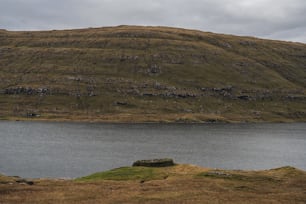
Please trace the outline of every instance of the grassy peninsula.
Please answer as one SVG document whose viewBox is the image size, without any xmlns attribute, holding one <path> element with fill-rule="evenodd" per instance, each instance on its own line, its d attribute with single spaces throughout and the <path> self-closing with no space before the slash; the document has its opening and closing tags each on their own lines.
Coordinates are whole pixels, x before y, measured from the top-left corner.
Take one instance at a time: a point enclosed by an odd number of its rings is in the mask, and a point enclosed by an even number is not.
<svg viewBox="0 0 306 204">
<path fill-rule="evenodd" d="M 31 31 L 14 32 L 0 29 L 0 119 L 25 120 L 63 120 L 86 121 L 119 122 L 268 122 L 281 121 L 285 122 L 306 121 L 306 44 L 286 42 L 211 33 L 193 30 L 163 27 L 119 26 L 113 27 L 80 29 L 74 30 Z"/>
<path fill-rule="evenodd" d="M 0 203 L 4 203 L 8 204 L 13 203 L 35 204 L 42 203 L 106 203 L 202 203 L 200 204 L 209 203 L 275 203 L 305 203 L 306 199 L 305 188 L 306 190 L 306 172 L 292 167 L 284 167 L 275 169 L 258 171 L 225 170 L 204 168 L 190 165 L 179 164 L 169 167 L 125 167 L 103 172 L 72 180 L 54 179 L 35 179 L 31 181 L 15 177 L 9 177 L 0 175 Z"/>
</svg>

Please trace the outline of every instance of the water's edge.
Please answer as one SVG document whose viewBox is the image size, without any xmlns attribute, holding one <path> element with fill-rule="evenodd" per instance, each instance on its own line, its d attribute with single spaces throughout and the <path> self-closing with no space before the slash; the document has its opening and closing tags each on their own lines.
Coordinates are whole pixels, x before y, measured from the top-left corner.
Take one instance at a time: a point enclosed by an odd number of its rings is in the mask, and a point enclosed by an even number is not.
<svg viewBox="0 0 306 204">
<path fill-rule="evenodd" d="M 141 159 L 146 159 L 170 157 L 179 163 L 188 163 L 200 166 L 208 166 L 213 168 L 230 169 L 257 170 L 270 169 L 285 166 L 293 166 L 300 169 L 306 169 L 306 135 L 305 137 L 306 127 L 305 123 L 249 123 L 229 124 L 225 123 L 205 124 L 195 123 L 191 124 L 175 123 L 136 123 L 132 124 L 120 123 L 94 123 L 66 122 L 0 121 L 0 171 L 6 175 L 17 175 L 30 178 L 50 177 L 55 178 L 72 178 L 87 175 L 94 172 L 104 171 L 122 166 L 130 166 L 133 161 Z"/>
</svg>

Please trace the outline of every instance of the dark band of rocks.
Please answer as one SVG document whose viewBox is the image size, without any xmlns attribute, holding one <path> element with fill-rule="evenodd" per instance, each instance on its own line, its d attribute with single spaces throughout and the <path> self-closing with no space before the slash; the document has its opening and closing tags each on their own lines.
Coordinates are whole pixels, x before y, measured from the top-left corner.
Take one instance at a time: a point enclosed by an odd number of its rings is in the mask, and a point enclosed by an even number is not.
<svg viewBox="0 0 306 204">
<path fill-rule="evenodd" d="M 165 158 L 164 159 L 160 159 L 144 160 L 139 160 L 133 163 L 133 166 L 137 166 L 150 167 L 163 167 L 174 166 L 175 164 L 173 160 L 174 159 Z"/>
</svg>

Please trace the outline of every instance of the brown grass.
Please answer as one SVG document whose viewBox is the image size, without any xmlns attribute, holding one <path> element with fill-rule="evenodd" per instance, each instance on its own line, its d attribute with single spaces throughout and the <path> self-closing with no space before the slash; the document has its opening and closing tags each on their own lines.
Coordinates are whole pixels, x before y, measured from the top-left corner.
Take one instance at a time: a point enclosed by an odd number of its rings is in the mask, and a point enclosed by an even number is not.
<svg viewBox="0 0 306 204">
<path fill-rule="evenodd" d="M 0 119 L 27 119 L 27 113 L 38 113 L 41 117 L 32 119 L 57 120 L 72 120 L 114 122 L 202 122 L 218 120 L 239 122 L 250 121 L 306 121 L 305 100 L 306 74 L 305 70 L 306 58 L 306 44 L 293 43 L 210 33 L 183 29 L 160 27 L 120 26 L 115 27 L 88 29 L 29 32 L 20 32 L 0 31 Z M 17 88 L 45 89 L 49 91 L 43 93 L 6 93 L 7 89 L 13 90 Z M 248 100 L 243 100 L 238 96 L 249 96 Z"/>
<path fill-rule="evenodd" d="M 0 203 L 24 203 L 28 204 L 45 203 L 148 203 L 285 203 L 305 203 L 306 199 L 305 188 L 306 190 L 306 172 L 295 169 L 291 167 L 286 167 L 272 170 L 262 171 L 235 171 L 217 170 L 187 165 L 178 165 L 159 169 L 169 176 L 159 180 L 154 180 L 142 182 L 136 180 L 126 181 L 114 181 L 104 180 L 84 182 L 77 182 L 70 180 L 35 180 L 35 184 L 31 186 L 14 183 L 8 184 L 0 184 Z"/>
</svg>

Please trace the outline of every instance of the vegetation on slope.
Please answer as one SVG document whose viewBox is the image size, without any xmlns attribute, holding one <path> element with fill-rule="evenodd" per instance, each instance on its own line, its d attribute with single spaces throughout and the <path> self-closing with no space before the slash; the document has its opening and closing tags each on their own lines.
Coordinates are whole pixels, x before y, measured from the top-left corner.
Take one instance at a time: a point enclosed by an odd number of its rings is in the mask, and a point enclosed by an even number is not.
<svg viewBox="0 0 306 204">
<path fill-rule="evenodd" d="M 88 181 L 107 180 L 139 180 L 143 181 L 150 180 L 159 180 L 165 178 L 166 176 L 167 175 L 162 172 L 160 172 L 157 168 L 143 167 L 121 167 L 123 168 L 114 169 L 109 171 L 96 173 L 85 177 L 79 178 L 78 177 L 77 181 Z"/>
<path fill-rule="evenodd" d="M 240 37 L 189 30 L 161 27 L 117 26 L 113 27 L 58 31 L 20 32 L 0 31 L 0 119 L 21 118 L 59 119 L 134 122 L 152 122 L 167 121 L 171 122 L 228 121 L 306 121 L 305 89 L 306 85 L 306 44 L 265 40 L 248 37 Z"/>
</svg>

